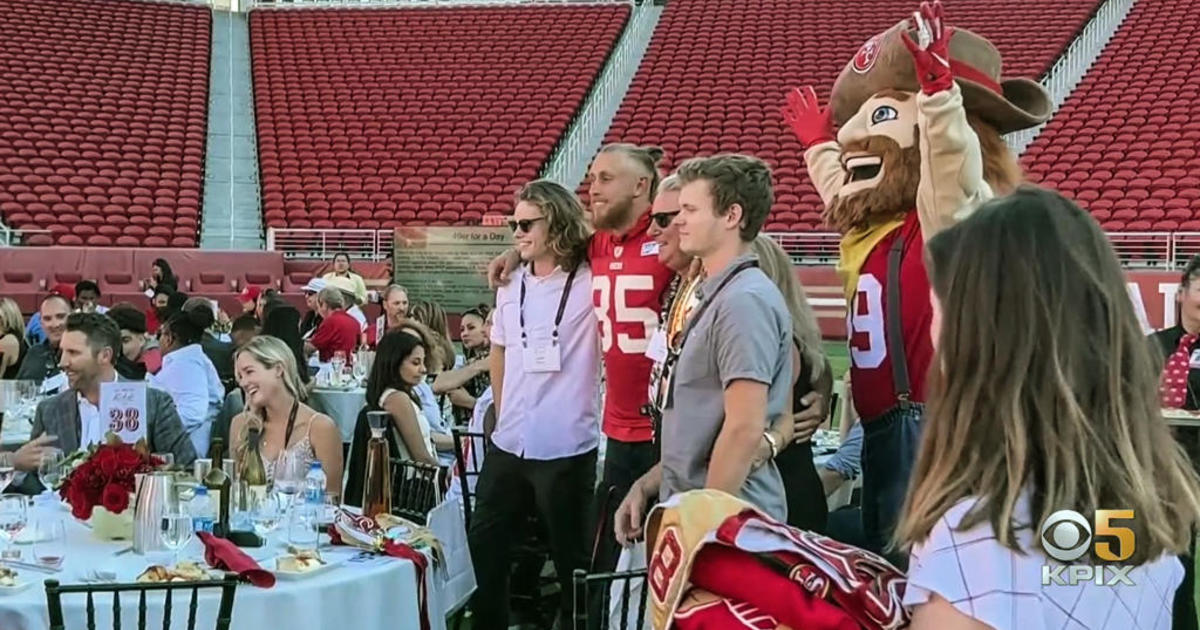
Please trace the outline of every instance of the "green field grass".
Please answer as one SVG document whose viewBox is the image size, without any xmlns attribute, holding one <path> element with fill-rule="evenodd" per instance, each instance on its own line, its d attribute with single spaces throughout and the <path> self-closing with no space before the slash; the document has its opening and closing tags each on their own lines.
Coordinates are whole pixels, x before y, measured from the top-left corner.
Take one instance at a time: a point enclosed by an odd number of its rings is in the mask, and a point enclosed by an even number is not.
<svg viewBox="0 0 1200 630">
<path fill-rule="evenodd" d="M 826 341 L 824 344 L 824 350 L 830 361 L 835 380 L 841 379 L 846 371 L 849 369 L 849 358 L 847 344 L 845 341 Z"/>
</svg>

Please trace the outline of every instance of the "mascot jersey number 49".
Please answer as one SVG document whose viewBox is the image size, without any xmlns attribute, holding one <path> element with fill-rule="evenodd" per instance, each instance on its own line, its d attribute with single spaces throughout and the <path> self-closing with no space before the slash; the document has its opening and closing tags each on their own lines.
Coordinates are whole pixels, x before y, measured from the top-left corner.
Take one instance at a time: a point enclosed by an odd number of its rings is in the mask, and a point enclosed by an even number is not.
<svg viewBox="0 0 1200 630">
<path fill-rule="evenodd" d="M 1000 79 L 1001 55 L 991 43 L 972 32 L 945 27 L 941 3 L 923 4 L 915 15 L 867 41 L 837 77 L 828 107 L 821 108 L 812 87 L 792 91 L 782 113 L 805 149 L 806 167 L 825 205 L 825 221 L 841 233 L 839 268 L 847 300 L 853 402 L 864 423 L 862 519 L 869 545 L 878 550 L 888 538 L 901 505 L 918 444 L 925 380 L 933 352 L 931 330 L 933 307 L 924 263 L 923 242 L 995 195 L 1007 193 L 1020 183 L 1023 174 L 1000 135 L 1034 126 L 1049 118 L 1052 103 L 1040 85 L 1027 79 Z"/>
</svg>

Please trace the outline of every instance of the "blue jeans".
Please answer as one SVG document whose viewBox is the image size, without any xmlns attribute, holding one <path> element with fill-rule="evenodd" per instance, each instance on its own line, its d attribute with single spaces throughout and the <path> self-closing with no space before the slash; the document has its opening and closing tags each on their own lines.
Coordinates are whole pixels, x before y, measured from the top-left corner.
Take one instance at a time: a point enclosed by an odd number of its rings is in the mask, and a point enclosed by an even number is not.
<svg viewBox="0 0 1200 630">
<path fill-rule="evenodd" d="M 903 504 L 919 447 L 924 406 L 919 404 L 896 406 L 879 417 L 864 422 L 864 436 L 862 458 L 863 485 L 861 495 L 863 530 L 868 550 L 881 554 L 903 571 L 907 566 L 907 555 L 890 551 L 891 537 Z"/>
</svg>

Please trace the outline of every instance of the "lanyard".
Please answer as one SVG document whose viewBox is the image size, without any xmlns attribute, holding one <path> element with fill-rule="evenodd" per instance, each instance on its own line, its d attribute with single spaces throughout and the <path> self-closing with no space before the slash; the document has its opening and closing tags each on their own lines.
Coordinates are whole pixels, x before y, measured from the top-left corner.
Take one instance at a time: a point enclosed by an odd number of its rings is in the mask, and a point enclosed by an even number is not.
<svg viewBox="0 0 1200 630">
<path fill-rule="evenodd" d="M 740 273 L 748 269 L 758 267 L 758 260 L 748 260 L 741 263 L 730 272 L 717 286 L 711 294 L 705 297 L 692 314 L 685 325 L 678 348 L 681 354 L 687 339 L 695 325 L 720 292 Z"/>
<path fill-rule="evenodd" d="M 557 346 L 558 334 L 558 329 L 565 312 L 568 296 L 576 274 L 577 268 L 571 270 L 566 280 L 559 302 L 554 322 L 554 327 L 552 333 L 552 343 Z M 522 273 L 521 282 L 519 308 L 519 322 L 521 331 L 522 347 L 528 347 L 527 334 L 525 328 L 524 306 L 526 294 L 526 276 Z M 532 270 L 532 262 L 530 268 Z"/>
<path fill-rule="evenodd" d="M 741 263 L 730 272 L 716 287 L 713 292 L 705 297 L 690 316 L 681 335 L 681 339 L 677 350 L 669 349 L 665 370 L 669 370 L 669 382 L 664 409 L 673 408 L 675 376 L 674 366 L 681 356 L 687 340 L 695 325 L 700 319 L 718 294 L 740 273 L 748 269 L 758 267 L 758 260 L 748 260 Z"/>
</svg>

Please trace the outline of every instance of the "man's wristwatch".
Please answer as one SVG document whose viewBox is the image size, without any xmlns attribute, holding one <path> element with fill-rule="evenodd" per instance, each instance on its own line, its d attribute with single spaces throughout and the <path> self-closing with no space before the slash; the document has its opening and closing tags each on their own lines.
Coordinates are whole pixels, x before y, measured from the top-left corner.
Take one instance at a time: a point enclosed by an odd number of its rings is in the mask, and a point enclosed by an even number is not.
<svg viewBox="0 0 1200 630">
<path fill-rule="evenodd" d="M 778 455 L 779 451 L 778 440 L 770 431 L 766 431 L 763 435 L 770 447 L 772 460 Z"/>
</svg>

